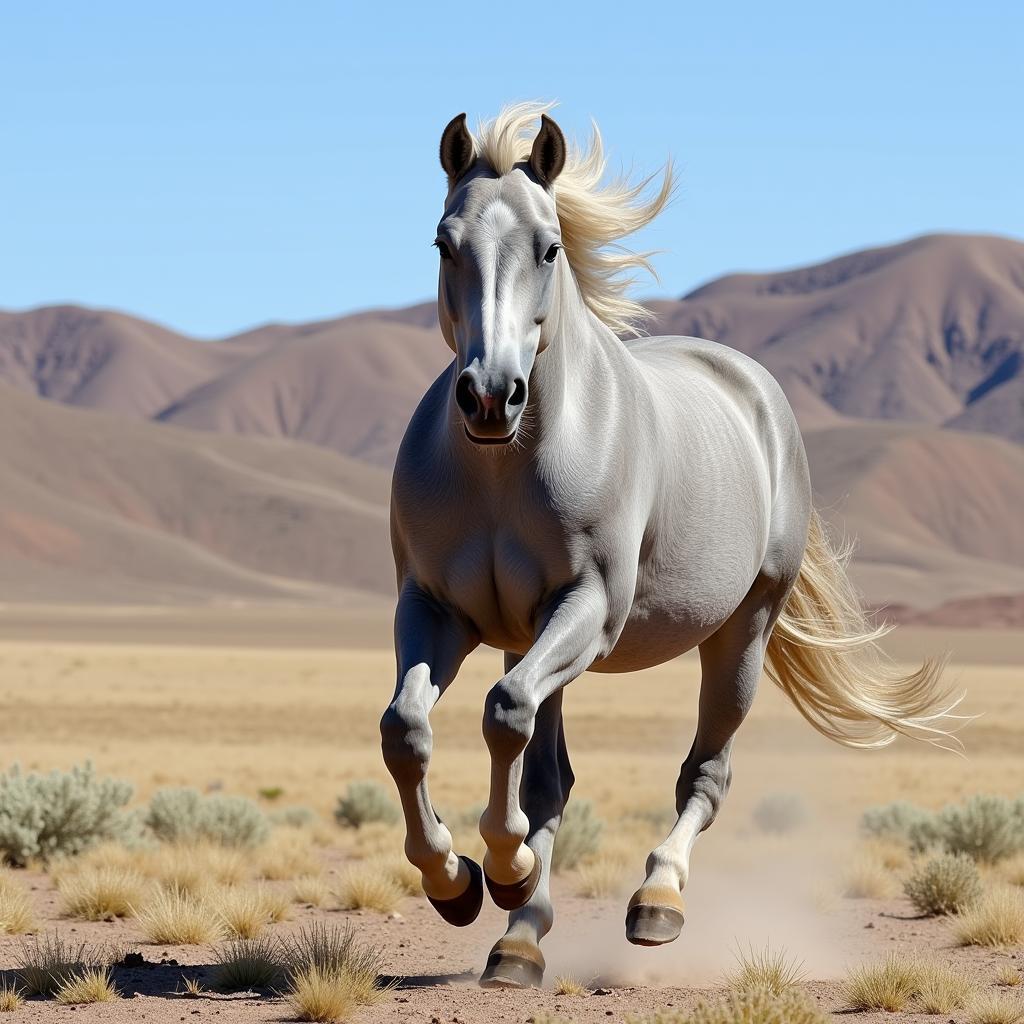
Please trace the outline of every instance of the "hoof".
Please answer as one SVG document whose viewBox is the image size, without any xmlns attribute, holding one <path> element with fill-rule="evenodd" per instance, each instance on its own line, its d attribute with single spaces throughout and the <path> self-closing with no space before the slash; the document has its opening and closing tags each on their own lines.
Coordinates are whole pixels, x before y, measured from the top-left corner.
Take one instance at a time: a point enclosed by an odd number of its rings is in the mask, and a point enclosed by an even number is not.
<svg viewBox="0 0 1024 1024">
<path fill-rule="evenodd" d="M 502 948 L 500 941 L 489 956 L 486 967 L 479 981 L 480 986 L 486 988 L 533 988 L 541 986 L 545 967 L 543 956 L 538 948 L 518 943 L 512 948 Z"/>
<path fill-rule="evenodd" d="M 447 923 L 457 927 L 463 927 L 472 923 L 480 913 L 483 901 L 483 884 L 481 868 L 472 860 L 461 855 L 459 859 L 468 867 L 470 877 L 468 886 L 462 894 L 447 900 L 437 899 L 427 896 L 428 900 Z"/>
<path fill-rule="evenodd" d="M 519 882 L 508 884 L 496 883 L 484 873 L 487 888 L 495 905 L 504 910 L 509 911 L 519 909 L 527 903 L 536 889 L 540 879 L 541 871 L 540 859 L 535 854 L 533 867 L 528 875 Z"/>
<path fill-rule="evenodd" d="M 658 946 L 674 941 L 680 934 L 684 921 L 683 903 L 677 892 L 670 891 L 645 893 L 640 890 L 631 898 L 626 917 L 626 936 L 629 942 L 643 946 Z"/>
</svg>

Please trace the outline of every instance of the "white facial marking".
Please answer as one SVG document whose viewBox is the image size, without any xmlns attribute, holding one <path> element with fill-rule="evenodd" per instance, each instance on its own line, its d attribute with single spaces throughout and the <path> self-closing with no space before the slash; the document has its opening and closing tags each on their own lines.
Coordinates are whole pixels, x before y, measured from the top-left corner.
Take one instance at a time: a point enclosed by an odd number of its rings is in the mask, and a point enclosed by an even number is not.
<svg viewBox="0 0 1024 1024">
<path fill-rule="evenodd" d="M 485 343 L 499 337 L 495 323 L 499 310 L 498 282 L 501 265 L 501 240 L 504 234 L 516 227 L 515 212 L 499 197 L 484 210 L 478 221 L 480 254 L 479 262 L 481 273 L 482 294 L 481 323 Z"/>
</svg>

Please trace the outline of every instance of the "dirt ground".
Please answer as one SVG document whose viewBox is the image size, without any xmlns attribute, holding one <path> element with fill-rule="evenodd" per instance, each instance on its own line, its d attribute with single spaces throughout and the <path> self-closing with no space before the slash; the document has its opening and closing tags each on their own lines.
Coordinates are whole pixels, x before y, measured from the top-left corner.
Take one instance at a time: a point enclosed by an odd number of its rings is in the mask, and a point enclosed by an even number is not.
<svg viewBox="0 0 1024 1024">
<path fill-rule="evenodd" d="M 875 753 L 843 751 L 816 735 L 768 683 L 735 745 L 733 790 L 719 820 L 694 851 L 683 936 L 671 946 L 649 951 L 629 946 L 622 935 L 625 898 L 583 899 L 574 873 L 555 879 L 556 927 L 543 945 L 548 967 L 544 991 L 483 991 L 475 983 L 491 946 L 503 931 L 504 916 L 489 904 L 469 929 L 444 926 L 422 898 L 408 897 L 395 915 L 297 908 L 293 922 L 272 926 L 280 932 L 312 918 L 353 921 L 361 937 L 380 945 L 399 986 L 380 1005 L 359 1011 L 359 1022 L 402 1020 L 457 1024 L 526 1021 L 541 1009 L 578 1022 L 614 1020 L 663 1007 L 686 1008 L 717 985 L 747 946 L 783 948 L 805 964 L 811 993 L 832 1012 L 843 1011 L 841 979 L 848 967 L 898 948 L 926 952 L 962 967 L 979 984 L 991 985 L 1000 963 L 1024 963 L 1024 950 L 983 951 L 955 948 L 948 921 L 916 918 L 905 900 L 844 900 L 837 880 L 852 856 L 858 818 L 865 807 L 901 798 L 934 807 L 981 791 L 1015 795 L 1024 787 L 1024 695 L 1020 670 L 1021 636 L 1008 633 L 989 638 L 974 661 L 954 663 L 950 678 L 967 692 L 964 712 L 985 715 L 964 731 L 967 759 L 905 742 Z M 258 620 L 259 644 L 240 644 L 236 617 L 225 643 L 207 623 L 200 642 L 190 643 L 186 615 L 154 640 L 125 629 L 132 642 L 91 643 L 42 621 L 19 639 L 0 640 L 0 737 L 4 763 L 49 771 L 91 758 L 99 771 L 130 779 L 142 800 L 161 785 L 188 784 L 256 797 L 269 786 L 285 791 L 271 807 L 305 803 L 328 820 L 337 794 L 357 778 L 388 782 L 379 758 L 377 720 L 393 689 L 393 656 L 374 640 L 363 647 L 340 647 L 303 633 L 301 642 L 275 641 L 274 621 Z M 604 844 L 630 851 L 624 891 L 640 882 L 645 856 L 657 838 L 648 821 L 670 808 L 677 768 L 693 734 L 699 664 L 689 657 L 631 677 L 585 676 L 566 692 L 566 730 L 577 780 L 574 799 L 589 799 L 605 823 Z M 206 979 L 214 959 L 211 948 L 147 946 L 132 921 L 94 924 L 62 918 L 51 879 L 42 873 L 17 872 L 30 887 L 42 923 L 73 938 L 134 944 L 148 965 L 114 970 L 117 985 L 127 998 L 119 1003 L 77 1008 L 30 1000 L 11 1019 L 179 1020 L 270 1021 L 289 1019 L 286 1004 L 270 996 L 183 996 L 183 975 Z M 486 759 L 479 726 L 483 694 L 501 672 L 496 653 L 474 655 L 435 713 L 434 799 L 442 810 L 465 810 L 486 797 Z M 767 798 L 782 796 L 800 802 L 804 822 L 783 836 L 765 833 L 755 825 L 755 809 Z M 585 981 L 593 993 L 582 997 L 555 996 L 551 986 L 561 973 Z M 918 633 L 903 638 L 904 652 L 944 647 L 942 634 Z M 340 837 L 324 851 L 326 873 L 338 872 L 351 851 Z M 0 969 L 14 968 L 22 939 L 0 937 Z M 854 1021 L 925 1020 L 923 1016 L 857 1013 Z M 964 1013 L 930 1019 L 966 1022 Z M 473 856 L 472 836 L 458 837 Z"/>
</svg>

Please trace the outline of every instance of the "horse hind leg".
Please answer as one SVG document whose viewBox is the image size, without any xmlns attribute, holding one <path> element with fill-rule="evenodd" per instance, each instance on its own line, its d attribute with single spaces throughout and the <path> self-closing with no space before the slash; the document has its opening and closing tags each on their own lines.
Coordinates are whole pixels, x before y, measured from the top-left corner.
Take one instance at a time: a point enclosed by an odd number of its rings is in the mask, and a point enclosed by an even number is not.
<svg viewBox="0 0 1024 1024">
<path fill-rule="evenodd" d="M 508 928 L 492 949 L 480 981 L 481 987 L 536 988 L 542 982 L 545 964 L 539 943 L 553 925 L 553 911 L 550 894 L 550 873 L 553 844 L 564 807 L 574 780 L 568 758 L 561 717 L 562 691 L 558 690 L 545 700 L 537 714 L 535 732 L 525 752 L 523 781 L 524 809 L 531 822 L 527 843 L 533 851 L 540 866 L 540 877 L 530 898 L 524 906 L 510 913 Z"/>
<path fill-rule="evenodd" d="M 629 900 L 626 921 L 626 936 L 631 943 L 648 946 L 660 945 L 677 939 L 684 921 L 683 891 L 688 879 L 690 853 L 698 835 L 714 821 L 731 784 L 730 756 L 734 737 L 752 703 L 762 670 L 768 633 L 781 601 L 775 586 L 767 596 L 762 578 L 730 619 L 700 646 L 702 676 L 696 734 L 689 753 L 682 766 L 676 789 L 677 822 L 664 842 L 651 853 L 647 860 L 645 881 Z"/>
</svg>

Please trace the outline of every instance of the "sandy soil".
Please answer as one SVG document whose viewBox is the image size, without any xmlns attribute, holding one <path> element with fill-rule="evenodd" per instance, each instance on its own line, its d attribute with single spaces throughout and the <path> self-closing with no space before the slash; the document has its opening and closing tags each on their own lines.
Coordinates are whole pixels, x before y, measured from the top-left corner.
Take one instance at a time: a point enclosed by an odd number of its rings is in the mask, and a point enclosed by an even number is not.
<svg viewBox="0 0 1024 1024">
<path fill-rule="evenodd" d="M 312 919 L 353 923 L 361 937 L 380 946 L 397 987 L 378 1006 L 362 1009 L 355 1019 L 367 1023 L 395 1021 L 483 1024 L 492 1021 L 525 1022 L 541 1009 L 586 1024 L 667 1008 L 684 1009 L 719 989 L 732 960 L 721 950 L 707 950 L 707 932 L 720 935 L 731 925 L 748 936 L 746 915 L 701 899 L 676 945 L 655 951 L 634 949 L 621 937 L 622 902 L 576 898 L 563 881 L 556 891 L 559 921 L 548 942 L 548 975 L 544 990 L 514 991 L 481 990 L 475 983 L 491 940 L 501 929 L 501 914 L 489 905 L 475 924 L 459 931 L 442 924 L 424 899 L 408 898 L 395 915 L 297 908 L 293 922 L 274 926 L 273 932 L 282 933 Z M 121 945 L 144 956 L 145 966 L 115 967 L 113 974 L 123 1002 L 73 1008 L 31 999 L 12 1019 L 47 1021 L 63 1019 L 114 1021 L 136 1019 L 159 1022 L 216 1016 L 221 1022 L 290 1020 L 287 1004 L 273 993 L 207 994 L 195 999 L 184 995 L 183 980 L 191 977 L 209 986 L 215 957 L 209 947 L 149 945 L 131 922 L 91 923 L 61 919 L 56 893 L 45 875 L 26 875 L 29 884 L 44 928 L 58 927 L 69 939 Z M 998 965 L 1008 962 L 1024 965 L 1024 950 L 994 951 L 956 948 L 946 920 L 917 918 L 906 901 L 844 900 L 830 912 L 803 923 L 819 945 L 809 944 L 809 990 L 825 1009 L 863 1023 L 925 1020 L 920 1014 L 852 1013 L 844 1008 L 841 980 L 844 964 L 882 956 L 893 950 L 925 951 L 965 971 L 978 985 L 992 985 Z M 592 990 L 585 996 L 558 996 L 551 990 L 560 971 L 586 981 Z M 0 938 L 0 965 L 6 978 L 17 963 L 21 938 Z M 966 1013 L 932 1018 L 963 1023 Z M 810 964 L 830 961 L 833 968 L 811 970 Z M 728 948 L 746 948 L 738 937 Z M 728 918 L 708 922 L 707 913 Z"/>
<path fill-rule="evenodd" d="M 1017 794 L 1024 778 L 1024 708 L 1019 669 L 1009 663 L 1021 637 L 1008 633 L 987 643 L 984 663 L 957 663 L 950 677 L 967 691 L 966 712 L 986 715 L 966 731 L 967 760 L 904 742 L 878 754 L 840 750 L 816 735 L 776 691 L 766 684 L 736 744 L 734 788 L 721 816 L 694 851 L 686 927 L 679 941 L 660 950 L 637 950 L 623 938 L 624 899 L 584 900 L 572 873 L 555 880 L 556 925 L 543 947 L 549 965 L 544 992 L 481 991 L 475 983 L 491 946 L 504 930 L 504 916 L 491 906 L 465 931 L 443 925 L 423 899 L 407 898 L 396 916 L 299 908 L 289 928 L 307 919 L 352 920 L 364 938 L 380 944 L 399 987 L 379 1006 L 361 1011 L 357 1020 L 466 1024 L 526 1021 L 540 1009 L 580 1022 L 621 1020 L 626 1013 L 687 1006 L 720 982 L 739 949 L 771 943 L 804 960 L 815 996 L 833 1013 L 842 1010 L 840 980 L 849 966 L 898 948 L 926 951 L 961 966 L 979 983 L 992 984 L 997 966 L 1008 959 L 1024 965 L 1024 949 L 997 953 L 955 949 L 947 922 L 915 919 L 906 903 L 838 899 L 837 877 L 852 854 L 858 817 L 866 806 L 903 798 L 934 806 L 978 792 Z M 282 787 L 281 804 L 306 803 L 328 819 L 336 796 L 350 780 L 387 779 L 379 758 L 377 721 L 394 685 L 392 654 L 372 641 L 359 650 L 278 637 L 267 617 L 248 627 L 261 635 L 258 647 L 224 640 L 214 620 L 193 645 L 184 633 L 161 633 L 160 641 L 128 631 L 129 643 L 87 643 L 65 622 L 51 632 L 39 621 L 27 640 L 0 640 L 0 738 L 4 762 L 47 770 L 91 758 L 99 770 L 133 780 L 140 800 L 160 785 L 188 784 L 258 797 L 261 787 Z M 688 658 L 629 678 L 627 702 L 622 677 L 586 676 L 567 692 L 567 735 L 578 781 L 573 799 L 589 799 L 605 822 L 604 845 L 627 853 L 626 893 L 642 878 L 644 857 L 658 837 L 648 820 L 669 808 L 679 762 L 692 736 L 698 683 L 698 662 Z M 117 985 L 131 1000 L 75 1009 L 31 1001 L 11 1019 L 182 1020 L 266 1021 L 287 1019 L 287 1006 L 270 996 L 182 996 L 182 975 L 208 978 L 212 949 L 141 945 L 147 967 L 116 969 Z M 497 654 L 475 654 L 435 714 L 434 799 L 443 811 L 467 809 L 486 796 L 486 760 L 479 727 L 482 696 L 501 671 Z M 59 918 L 57 897 L 47 875 L 18 873 L 30 885 L 44 926 L 88 941 L 140 941 L 133 923 L 92 924 Z M 754 810 L 766 797 L 797 797 L 806 812 L 805 824 L 787 836 L 766 835 L 754 825 Z M 558 974 L 572 974 L 597 990 L 585 997 L 556 996 L 551 988 Z M 0 937 L 0 969 L 15 967 L 21 939 Z M 342 836 L 325 855 L 327 871 L 337 871 L 352 845 Z M 902 638 L 908 646 L 942 647 L 941 637 L 925 631 Z M 479 857 L 472 833 L 457 834 L 460 849 Z M 903 1021 L 901 1015 L 855 1014 L 854 1021 Z"/>
</svg>

